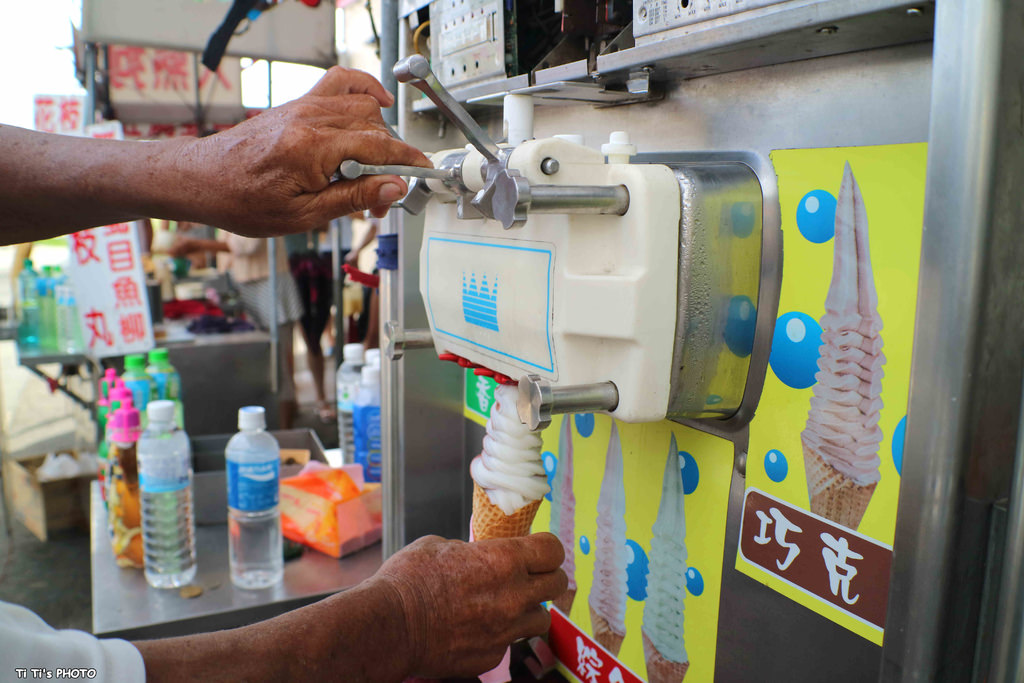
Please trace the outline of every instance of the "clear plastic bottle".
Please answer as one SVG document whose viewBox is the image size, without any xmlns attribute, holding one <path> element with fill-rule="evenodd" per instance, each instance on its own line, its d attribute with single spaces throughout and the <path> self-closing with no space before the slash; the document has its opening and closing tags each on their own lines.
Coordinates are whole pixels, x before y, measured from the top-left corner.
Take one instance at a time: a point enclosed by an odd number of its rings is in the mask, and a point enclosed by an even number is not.
<svg viewBox="0 0 1024 683">
<path fill-rule="evenodd" d="M 378 348 L 372 348 L 365 351 L 365 365 L 370 366 L 380 367 L 381 363 L 381 350 Z"/>
<path fill-rule="evenodd" d="M 381 476 L 380 377 L 380 368 L 368 365 L 362 369 L 360 386 L 356 398 L 354 409 L 355 462 L 363 466 L 366 482 L 381 482 Z"/>
<path fill-rule="evenodd" d="M 37 289 L 39 301 L 40 317 L 39 331 L 40 339 L 40 346 L 45 349 L 58 350 L 57 337 L 57 319 L 53 268 L 45 265 L 42 270 L 42 274 L 37 280 Z"/>
<path fill-rule="evenodd" d="M 183 405 L 181 393 L 181 381 L 180 374 L 171 364 L 169 358 L 169 351 L 165 348 L 160 348 L 149 351 L 148 358 L 149 364 L 146 368 L 146 372 L 154 381 L 155 395 L 156 400 L 167 400 L 175 402 L 175 422 L 179 428 L 184 429 L 183 412 Z"/>
<path fill-rule="evenodd" d="M 239 409 L 238 423 L 239 431 L 227 444 L 226 455 L 228 500 L 229 556 L 231 579 L 235 586 L 245 589 L 259 589 L 268 587 L 280 582 L 283 576 L 283 542 L 278 504 L 279 498 L 280 450 L 277 441 L 265 431 L 265 412 L 263 407 L 251 406 Z"/>
<path fill-rule="evenodd" d="M 193 474 L 190 443 L 186 433 L 175 426 L 175 405 L 172 401 L 159 400 L 148 403 L 147 410 L 149 424 L 138 442 L 139 483 L 141 499 L 143 545 L 145 556 L 145 575 L 148 583 L 155 588 L 174 588 L 189 584 L 196 575 L 195 529 L 193 507 Z"/>
<path fill-rule="evenodd" d="M 339 442 L 343 463 L 348 464 L 354 463 L 354 443 L 353 416 L 354 402 L 361 380 L 361 371 L 363 364 L 363 345 L 358 343 L 344 344 L 343 351 L 343 362 L 338 368 L 336 375 L 336 401 L 338 420 Z"/>
<path fill-rule="evenodd" d="M 40 310 L 38 292 L 38 276 L 33 267 L 31 259 L 25 259 L 23 268 L 18 278 L 18 293 L 19 315 L 18 341 L 20 346 L 25 349 L 37 349 L 40 345 Z"/>
<path fill-rule="evenodd" d="M 77 303 L 73 287 L 67 284 L 63 284 L 55 286 L 55 291 L 57 306 L 57 349 L 64 353 L 80 353 L 85 350 L 81 327 L 78 317 Z"/>
</svg>

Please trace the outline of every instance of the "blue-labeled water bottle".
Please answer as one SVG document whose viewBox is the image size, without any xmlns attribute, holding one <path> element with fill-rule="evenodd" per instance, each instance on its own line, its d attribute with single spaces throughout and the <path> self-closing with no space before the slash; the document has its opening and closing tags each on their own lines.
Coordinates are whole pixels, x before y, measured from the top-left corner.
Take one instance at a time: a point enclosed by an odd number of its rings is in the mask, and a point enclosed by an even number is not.
<svg viewBox="0 0 1024 683">
<path fill-rule="evenodd" d="M 239 409 L 238 420 L 239 432 L 229 440 L 226 450 L 228 501 L 229 557 L 231 579 L 235 586 L 245 589 L 262 589 L 280 582 L 283 576 L 283 545 L 279 507 L 280 449 L 276 440 L 266 432 L 265 409 L 259 406 L 250 406 Z"/>
<path fill-rule="evenodd" d="M 40 345 L 40 324 L 41 316 L 38 292 L 38 276 L 34 269 L 31 259 L 24 259 L 23 268 L 18 278 L 18 294 L 19 316 L 18 339 L 19 346 L 25 349 L 38 349 Z"/>
<path fill-rule="evenodd" d="M 168 348 L 159 348 L 149 351 L 148 358 L 149 364 L 146 368 L 146 373 L 153 379 L 155 398 L 159 400 L 169 400 L 175 402 L 175 421 L 179 428 L 184 428 L 180 373 L 170 364 Z"/>
<path fill-rule="evenodd" d="M 56 316 L 55 283 L 54 271 L 52 266 L 43 266 L 42 274 L 37 280 L 37 288 L 40 312 L 39 334 L 41 347 L 48 350 L 57 350 L 57 320 Z"/>
<path fill-rule="evenodd" d="M 381 441 L 380 408 L 381 399 L 380 386 L 380 366 L 366 365 L 361 372 L 361 383 L 357 394 L 353 413 L 355 450 L 355 463 L 362 465 L 366 482 L 381 482 Z"/>
<path fill-rule="evenodd" d="M 147 404 L 148 426 L 142 434 L 137 447 L 145 571 L 147 582 L 155 588 L 172 588 L 190 584 L 196 573 L 195 528 L 193 506 L 193 474 L 190 443 L 186 433 L 175 425 L 175 405 L 172 401 L 158 400 Z"/>
<path fill-rule="evenodd" d="M 153 380 L 145 370 L 146 361 L 142 354 L 130 354 L 125 357 L 124 363 L 125 371 L 122 377 L 125 386 L 131 390 L 134 403 L 140 411 L 145 411 L 148 403 L 155 398 L 155 389 Z"/>
</svg>

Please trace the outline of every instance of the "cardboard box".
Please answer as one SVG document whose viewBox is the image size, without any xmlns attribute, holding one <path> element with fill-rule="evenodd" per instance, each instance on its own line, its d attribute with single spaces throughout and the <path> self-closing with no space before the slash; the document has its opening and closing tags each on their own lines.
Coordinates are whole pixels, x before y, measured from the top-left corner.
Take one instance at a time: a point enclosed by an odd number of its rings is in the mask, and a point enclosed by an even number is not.
<svg viewBox="0 0 1024 683">
<path fill-rule="evenodd" d="M 45 454 L 19 459 L 3 458 L 3 479 L 5 500 L 8 507 L 14 514 L 35 536 L 45 542 L 54 531 L 71 528 L 87 529 L 89 521 L 89 482 L 96 478 L 96 474 L 49 481 L 39 481 L 35 473 L 45 460 Z"/>
</svg>

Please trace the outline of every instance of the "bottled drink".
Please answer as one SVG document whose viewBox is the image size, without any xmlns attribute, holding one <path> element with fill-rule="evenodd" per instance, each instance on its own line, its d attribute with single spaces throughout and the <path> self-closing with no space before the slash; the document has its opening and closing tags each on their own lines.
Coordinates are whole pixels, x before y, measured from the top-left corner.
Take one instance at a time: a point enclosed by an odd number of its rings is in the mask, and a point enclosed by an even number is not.
<svg viewBox="0 0 1024 683">
<path fill-rule="evenodd" d="M 133 407 L 130 396 L 125 396 L 123 402 L 116 408 L 108 422 L 109 448 L 106 480 L 107 485 L 108 529 L 116 563 L 120 567 L 144 568 L 144 558 L 141 529 L 141 505 L 138 482 L 137 442 L 140 435 L 140 413 Z"/>
<path fill-rule="evenodd" d="M 57 305 L 57 349 L 64 353 L 79 353 L 85 350 L 81 327 L 78 317 L 77 304 L 73 288 L 69 285 L 65 284 L 55 286 L 55 293 Z"/>
<path fill-rule="evenodd" d="M 380 368 L 368 365 L 362 369 L 360 386 L 356 398 L 354 409 L 355 462 L 363 466 L 366 482 L 381 482 L 380 379 Z"/>
<path fill-rule="evenodd" d="M 229 441 L 226 450 L 227 483 L 228 493 L 229 561 L 232 582 L 239 588 L 248 589 L 266 588 L 279 582 L 283 576 L 283 543 L 278 503 L 279 497 L 280 451 L 277 441 L 265 431 L 265 410 L 258 406 L 250 406 L 239 409 L 238 426 L 240 431 Z"/>
<path fill-rule="evenodd" d="M 365 365 L 370 366 L 375 366 L 379 368 L 381 364 L 381 352 L 379 348 L 366 349 L 365 356 Z"/>
<path fill-rule="evenodd" d="M 354 443 L 353 416 L 354 402 L 361 380 L 361 371 L 363 363 L 363 345 L 358 343 L 344 344 L 343 351 L 343 363 L 339 366 L 336 376 L 336 396 L 339 436 L 339 442 L 343 463 L 350 464 L 354 462 Z"/>
<path fill-rule="evenodd" d="M 40 345 L 43 349 L 57 350 L 56 321 L 56 307 L 53 270 L 51 266 L 44 266 L 42 274 L 37 280 L 37 289 L 39 301 L 40 319 L 39 327 Z"/>
<path fill-rule="evenodd" d="M 152 378 L 145 372 L 145 357 L 141 354 L 131 354 L 126 356 L 124 361 L 125 371 L 122 377 L 125 386 L 131 390 L 134 403 L 138 410 L 144 411 L 149 403 L 154 397 L 154 384 Z"/>
<path fill-rule="evenodd" d="M 169 353 L 167 349 L 161 348 L 150 351 L 148 355 L 149 364 L 146 368 L 146 373 L 153 379 L 155 398 L 159 400 L 168 400 L 175 403 L 175 422 L 179 428 L 184 428 L 183 413 L 183 406 L 181 394 L 181 383 L 180 374 L 171 364 L 169 360 Z"/>
<path fill-rule="evenodd" d="M 38 277 L 32 266 L 32 261 L 25 258 L 23 269 L 18 278 L 18 293 L 19 315 L 18 342 L 21 347 L 27 349 L 37 349 L 40 344 L 40 313 L 38 291 Z"/>
<path fill-rule="evenodd" d="M 196 571 L 195 532 L 193 511 L 191 447 L 186 433 L 174 425 L 176 405 L 172 401 L 159 400 L 148 403 L 147 410 L 149 424 L 138 442 L 139 483 L 141 495 L 142 529 L 145 560 L 145 575 L 148 583 L 155 588 L 171 588 L 183 586 L 193 581 Z"/>
</svg>

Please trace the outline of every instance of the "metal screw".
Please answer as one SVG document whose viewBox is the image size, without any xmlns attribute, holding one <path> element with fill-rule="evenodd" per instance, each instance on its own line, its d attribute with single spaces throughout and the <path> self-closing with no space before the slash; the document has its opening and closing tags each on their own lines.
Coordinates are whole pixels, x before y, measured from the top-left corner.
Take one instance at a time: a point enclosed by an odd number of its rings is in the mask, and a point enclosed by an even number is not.
<svg viewBox="0 0 1024 683">
<path fill-rule="evenodd" d="M 647 10 L 646 6 L 641 6 L 638 12 L 639 17 L 641 21 L 642 21 L 646 20 L 647 14 Z"/>
<path fill-rule="evenodd" d="M 553 175 L 558 172 L 560 166 L 558 160 L 547 156 L 540 164 L 541 171 L 546 175 Z"/>
<path fill-rule="evenodd" d="M 829 35 L 837 33 L 839 29 L 837 26 L 825 26 L 817 29 L 816 33 Z"/>
<path fill-rule="evenodd" d="M 918 17 L 923 16 L 923 10 L 917 7 L 907 9 L 907 16 Z"/>
<path fill-rule="evenodd" d="M 747 461 L 747 452 L 738 452 L 735 457 L 735 470 L 740 476 L 745 478 Z"/>
</svg>

